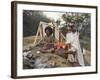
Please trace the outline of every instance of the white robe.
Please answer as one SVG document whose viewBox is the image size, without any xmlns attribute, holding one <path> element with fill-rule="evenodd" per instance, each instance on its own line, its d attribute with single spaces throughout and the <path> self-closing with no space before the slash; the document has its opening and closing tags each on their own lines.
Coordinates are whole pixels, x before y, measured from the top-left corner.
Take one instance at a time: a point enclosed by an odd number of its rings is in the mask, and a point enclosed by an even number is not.
<svg viewBox="0 0 100 80">
<path fill-rule="evenodd" d="M 78 32 L 72 33 L 74 32 L 69 32 L 71 33 L 67 33 L 66 36 L 66 41 L 71 43 L 72 49 L 74 52 L 76 50 L 77 51 L 77 55 L 78 61 L 81 66 L 84 66 L 84 61 L 83 56 L 80 45 L 79 38 L 79 33 Z"/>
</svg>

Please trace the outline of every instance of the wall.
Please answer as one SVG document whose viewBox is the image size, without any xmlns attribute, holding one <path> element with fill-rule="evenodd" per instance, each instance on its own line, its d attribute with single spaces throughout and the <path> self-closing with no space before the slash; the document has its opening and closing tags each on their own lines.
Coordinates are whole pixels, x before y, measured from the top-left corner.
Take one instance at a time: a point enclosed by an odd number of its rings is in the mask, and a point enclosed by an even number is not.
<svg viewBox="0 0 100 80">
<path fill-rule="evenodd" d="M 0 80 L 14 80 L 10 78 L 11 58 L 11 10 L 10 12 L 11 8 L 10 9 L 11 5 L 11 0 L 0 0 Z M 98 74 L 84 75 L 69 76 L 53 77 L 47 78 L 49 77 L 41 78 L 34 78 L 34 80 L 56 80 L 54 79 L 61 80 L 100 80 L 99 75 L 100 77 L 100 70 L 99 68 L 99 73 Z M 88 5 L 98 5 L 99 10 L 98 14 L 100 14 L 100 0 L 58 0 L 60 1 L 56 0 L 31 0 L 29 1 L 49 2 L 53 3 L 53 2 L 57 3 L 76 4 L 85 5 L 83 4 Z M 98 41 L 100 41 L 100 37 L 98 37 Z M 98 63 L 99 63 L 100 59 L 100 58 L 98 59 Z M 99 15 L 98 17 L 99 21 L 100 21 Z M 100 33 L 98 30 L 98 36 Z M 33 80 L 33 77 L 32 79 L 30 78 L 29 80 Z M 99 56 L 100 57 L 100 54 L 98 54 L 98 58 Z M 99 66 L 97 67 L 100 67 L 100 64 L 97 65 Z M 100 42 L 98 42 L 98 46 L 100 43 Z M 100 51 L 99 49 L 98 53 L 100 52 Z M 27 0 L 23 0 L 25 1 Z M 99 25 L 100 25 L 99 23 L 98 27 Z M 99 31 L 99 27 L 98 28 Z M 23 78 L 22 80 L 24 80 Z"/>
</svg>

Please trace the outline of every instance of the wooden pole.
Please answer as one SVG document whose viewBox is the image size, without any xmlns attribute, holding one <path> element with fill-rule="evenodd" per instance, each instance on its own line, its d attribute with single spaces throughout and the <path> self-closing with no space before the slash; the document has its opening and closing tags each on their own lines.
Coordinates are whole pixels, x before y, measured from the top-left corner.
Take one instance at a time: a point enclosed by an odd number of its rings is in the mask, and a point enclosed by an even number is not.
<svg viewBox="0 0 100 80">
<path fill-rule="evenodd" d="M 33 45 L 34 47 L 36 45 L 36 41 L 40 30 L 40 23 L 39 25 L 36 36 L 35 35 L 35 39 Z"/>
</svg>

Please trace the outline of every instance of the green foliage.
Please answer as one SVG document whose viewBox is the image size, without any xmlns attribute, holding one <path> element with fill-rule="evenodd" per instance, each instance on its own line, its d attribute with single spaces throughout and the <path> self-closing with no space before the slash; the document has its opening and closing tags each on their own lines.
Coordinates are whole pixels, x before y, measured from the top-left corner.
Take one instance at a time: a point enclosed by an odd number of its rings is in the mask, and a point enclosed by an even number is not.
<svg viewBox="0 0 100 80">
<path fill-rule="evenodd" d="M 23 35 L 24 37 L 27 36 L 35 35 L 37 31 L 39 24 L 40 21 L 49 22 L 50 22 L 50 19 L 49 19 L 44 15 L 42 11 L 35 11 L 27 10 L 23 10 Z"/>
<path fill-rule="evenodd" d="M 72 12 L 74 13 L 70 12 L 66 12 L 66 13 L 62 15 L 62 19 L 64 20 L 66 24 L 71 23 L 73 23 L 75 25 L 75 29 L 80 32 L 80 38 L 82 47 L 84 47 L 89 50 L 90 50 L 91 38 L 91 24 L 90 26 L 91 20 L 91 16 L 90 18 L 91 14 L 87 13 L 78 13 Z M 66 26 L 65 26 L 61 28 L 62 33 L 65 35 L 66 33 Z"/>
</svg>

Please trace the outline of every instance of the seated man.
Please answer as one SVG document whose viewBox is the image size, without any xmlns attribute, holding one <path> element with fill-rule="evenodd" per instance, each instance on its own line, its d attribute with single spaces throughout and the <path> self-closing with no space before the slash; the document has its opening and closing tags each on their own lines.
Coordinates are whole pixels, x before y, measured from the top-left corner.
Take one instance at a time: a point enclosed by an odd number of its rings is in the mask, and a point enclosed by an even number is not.
<svg viewBox="0 0 100 80">
<path fill-rule="evenodd" d="M 72 46 L 70 42 L 66 42 L 66 46 L 65 49 L 67 56 L 68 61 L 72 63 L 75 62 L 77 62 L 77 57 L 76 56 L 77 52 L 76 54 L 77 50 L 74 46 Z"/>
<path fill-rule="evenodd" d="M 53 33 L 53 29 L 49 26 L 48 25 L 45 29 L 45 32 L 46 34 L 44 38 L 41 42 L 43 45 L 43 46 L 40 50 L 40 52 L 47 53 L 54 51 L 54 38 L 52 34 Z"/>
</svg>

